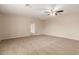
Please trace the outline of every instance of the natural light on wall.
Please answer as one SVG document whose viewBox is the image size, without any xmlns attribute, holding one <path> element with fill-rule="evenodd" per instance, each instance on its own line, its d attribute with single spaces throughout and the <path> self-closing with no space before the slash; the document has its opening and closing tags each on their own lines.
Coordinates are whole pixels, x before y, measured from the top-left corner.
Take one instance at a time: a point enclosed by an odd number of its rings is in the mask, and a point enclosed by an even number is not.
<svg viewBox="0 0 79 59">
<path fill-rule="evenodd" d="M 32 23 L 31 26 L 31 33 L 34 34 L 35 34 L 35 23 Z"/>
</svg>

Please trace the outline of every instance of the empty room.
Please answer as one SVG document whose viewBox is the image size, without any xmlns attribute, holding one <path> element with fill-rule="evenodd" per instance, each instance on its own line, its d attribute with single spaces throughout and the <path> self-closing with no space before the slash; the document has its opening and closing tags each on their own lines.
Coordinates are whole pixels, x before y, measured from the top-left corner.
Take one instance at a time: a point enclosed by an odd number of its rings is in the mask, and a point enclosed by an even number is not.
<svg viewBox="0 0 79 59">
<path fill-rule="evenodd" d="M 78 55 L 79 53 L 79 4 L 0 4 L 0 55 Z"/>
</svg>

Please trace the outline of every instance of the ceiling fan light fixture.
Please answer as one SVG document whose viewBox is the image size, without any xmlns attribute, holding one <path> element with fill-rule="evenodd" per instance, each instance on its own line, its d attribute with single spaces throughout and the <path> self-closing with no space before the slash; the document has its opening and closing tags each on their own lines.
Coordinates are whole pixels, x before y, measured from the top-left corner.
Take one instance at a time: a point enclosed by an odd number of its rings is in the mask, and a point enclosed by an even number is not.
<svg viewBox="0 0 79 59">
<path fill-rule="evenodd" d="M 51 16 L 56 16 L 56 14 L 54 13 L 51 13 L 47 15 Z"/>
<path fill-rule="evenodd" d="M 50 13 L 50 17 L 51 16 L 54 14 Z"/>
<path fill-rule="evenodd" d="M 53 16 L 56 16 L 56 13 L 54 11 Z"/>
</svg>

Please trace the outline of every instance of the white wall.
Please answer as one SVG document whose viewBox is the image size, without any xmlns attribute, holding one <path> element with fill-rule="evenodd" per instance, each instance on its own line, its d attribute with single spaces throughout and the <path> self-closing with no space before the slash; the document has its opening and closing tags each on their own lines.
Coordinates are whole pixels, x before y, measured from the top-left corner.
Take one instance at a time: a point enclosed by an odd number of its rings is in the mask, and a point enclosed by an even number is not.
<svg viewBox="0 0 79 59">
<path fill-rule="evenodd" d="M 30 20 L 32 19 L 26 17 L 16 16 L 11 16 L 1 15 L 0 18 L 0 39 L 4 39 L 13 38 L 26 36 L 30 35 L 30 22 L 31 24 Z"/>
<path fill-rule="evenodd" d="M 45 21 L 45 27 L 44 31 L 46 31 L 43 33 L 50 35 L 62 37 L 73 39 L 79 40 L 79 14 L 73 14 L 67 15 L 69 14 L 66 15 L 56 16 L 53 18 L 49 20 L 49 19 Z"/>
<path fill-rule="evenodd" d="M 79 31 L 78 33 L 79 29 L 79 15 L 77 14 L 74 14 L 70 15 L 64 15 L 52 17 L 51 19 L 45 20 L 41 20 L 37 19 L 35 20 L 32 18 L 20 16 L 14 16 L 4 15 L 0 15 L 0 39 L 6 39 L 11 38 L 22 37 L 31 35 L 30 28 L 30 26 L 33 20 L 35 21 L 35 23 L 36 29 L 35 27 L 36 32 L 35 35 L 38 34 L 36 35 L 41 34 L 46 34 L 56 36 L 68 38 L 73 39 L 79 40 Z"/>
<path fill-rule="evenodd" d="M 36 31 L 35 35 L 38 35 L 43 34 L 44 26 L 44 21 L 39 19 L 37 20 L 35 20 L 35 24 L 36 28 L 34 29 L 36 30 L 35 33 Z"/>
<path fill-rule="evenodd" d="M 22 16 L 16 16 L 4 15 L 0 15 L 0 40 L 4 39 L 8 39 L 12 38 L 21 37 L 32 35 L 31 30 L 31 28 L 30 27 L 32 22 L 35 22 L 35 27 L 36 25 L 35 32 L 36 32 L 35 35 L 37 35 L 38 33 L 38 35 L 42 33 L 43 25 L 42 26 L 42 21 L 37 19 L 35 21 L 33 18 Z"/>
<path fill-rule="evenodd" d="M 2 33 L 3 29 L 2 23 L 3 19 L 2 16 L 0 14 L 0 40 L 3 36 L 3 31 Z"/>
<path fill-rule="evenodd" d="M 44 24 L 43 20 L 37 19 L 32 19 L 31 22 L 32 25 L 33 23 L 34 27 L 35 28 L 31 27 L 30 26 L 31 30 L 31 35 L 39 35 L 43 33 L 44 27 L 42 26 L 44 26 L 43 22 Z"/>
</svg>

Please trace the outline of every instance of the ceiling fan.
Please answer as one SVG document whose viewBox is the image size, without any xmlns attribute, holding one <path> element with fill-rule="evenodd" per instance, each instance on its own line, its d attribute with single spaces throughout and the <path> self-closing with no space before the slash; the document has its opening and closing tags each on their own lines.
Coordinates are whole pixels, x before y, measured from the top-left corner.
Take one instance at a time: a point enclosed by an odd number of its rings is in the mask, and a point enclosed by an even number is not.
<svg viewBox="0 0 79 59">
<path fill-rule="evenodd" d="M 60 13 L 64 12 L 64 10 L 59 8 L 62 6 L 56 6 L 56 7 L 52 9 L 53 8 L 50 8 L 46 10 L 44 10 L 44 14 L 45 13 L 49 16 L 54 16 L 59 14 Z"/>
<path fill-rule="evenodd" d="M 50 4 L 49 7 L 51 7 L 51 8 L 48 8 L 42 11 L 45 13 L 49 16 L 54 16 L 59 14 L 60 13 L 64 12 L 64 10 L 63 9 L 59 9 L 64 5 L 55 5 L 55 8 L 52 9 L 52 8 Z M 29 4 L 25 4 L 26 7 L 30 7 L 32 5 Z"/>
</svg>

